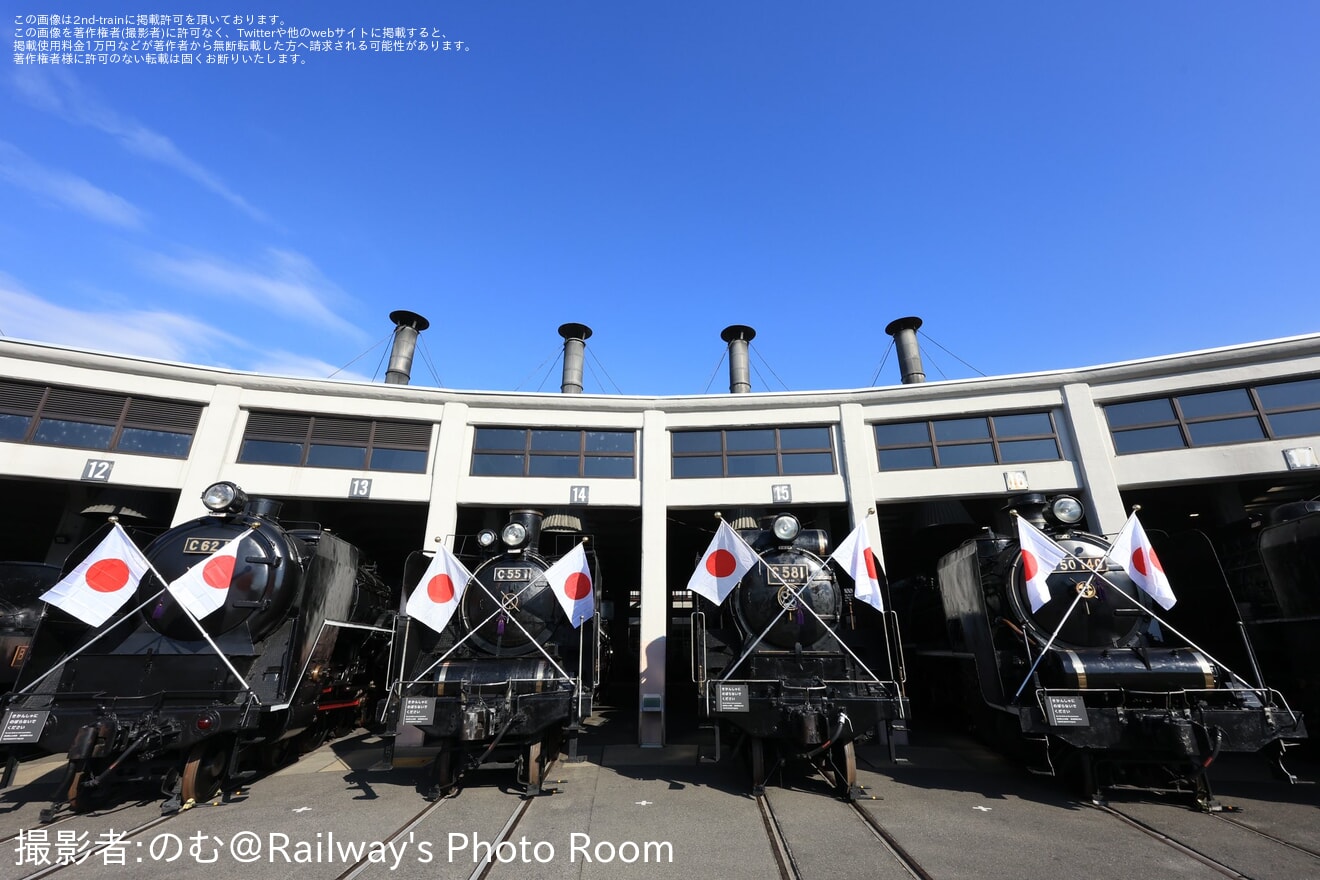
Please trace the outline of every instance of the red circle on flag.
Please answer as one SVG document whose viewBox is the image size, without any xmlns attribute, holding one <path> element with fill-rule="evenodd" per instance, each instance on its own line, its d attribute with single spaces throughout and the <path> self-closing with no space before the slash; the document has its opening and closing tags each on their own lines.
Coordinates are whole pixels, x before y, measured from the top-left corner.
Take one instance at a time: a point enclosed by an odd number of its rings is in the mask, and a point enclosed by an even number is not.
<svg viewBox="0 0 1320 880">
<path fill-rule="evenodd" d="M 1028 581 L 1034 580 L 1039 571 L 1039 563 L 1035 556 L 1029 551 L 1025 549 L 1021 551 L 1024 578 Z"/>
<path fill-rule="evenodd" d="M 1153 570 L 1164 571 L 1158 557 L 1152 548 L 1147 556 L 1146 548 L 1139 547 L 1134 550 L 1132 559 L 1134 567 L 1143 577 L 1149 577 Z"/>
<path fill-rule="evenodd" d="M 724 578 L 734 573 L 737 567 L 737 560 L 730 551 L 723 549 L 717 549 L 706 558 L 706 570 L 716 578 Z"/>
<path fill-rule="evenodd" d="M 224 556 L 207 561 L 205 565 L 202 576 L 203 581 L 209 586 L 216 589 L 228 589 L 231 582 L 236 561 L 234 557 Z"/>
<path fill-rule="evenodd" d="M 867 547 L 864 554 L 866 570 L 869 578 L 873 580 L 879 581 L 877 561 L 871 548 Z"/>
<path fill-rule="evenodd" d="M 115 558 L 98 560 L 89 567 L 85 575 L 85 580 L 89 587 L 97 592 L 108 593 L 116 592 L 128 583 L 130 575 L 129 567 L 123 560 Z"/>
<path fill-rule="evenodd" d="M 438 574 L 428 582 L 427 589 L 428 598 L 434 603 L 443 604 L 453 600 L 455 593 L 454 585 L 450 576 L 446 574 Z"/>
<path fill-rule="evenodd" d="M 566 595 L 574 601 L 582 599 L 590 594 L 592 586 L 589 576 L 580 572 L 576 572 L 569 575 L 565 580 L 564 589 Z"/>
</svg>

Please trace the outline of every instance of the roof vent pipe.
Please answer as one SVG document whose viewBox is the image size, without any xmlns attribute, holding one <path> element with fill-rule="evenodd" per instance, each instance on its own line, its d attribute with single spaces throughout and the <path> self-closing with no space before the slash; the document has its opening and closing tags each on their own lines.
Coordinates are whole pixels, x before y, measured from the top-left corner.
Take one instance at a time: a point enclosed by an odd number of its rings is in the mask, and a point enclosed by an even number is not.
<svg viewBox="0 0 1320 880">
<path fill-rule="evenodd" d="M 735 394 L 751 392 L 749 357 L 749 344 L 757 333 L 752 327 L 744 325 L 730 325 L 722 331 L 721 338 L 728 343 L 730 379 L 730 392 Z"/>
<path fill-rule="evenodd" d="M 919 346 L 915 332 L 922 326 L 923 321 L 918 317 L 910 316 L 891 321 L 885 328 L 885 332 L 894 338 L 897 349 L 903 384 L 925 383 L 926 378 L 921 359 Z"/>
<path fill-rule="evenodd" d="M 565 394 L 581 394 L 583 390 L 583 375 L 585 342 L 592 334 L 592 330 L 586 325 L 579 323 L 565 323 L 558 328 L 558 333 L 564 340 L 564 350 L 561 392 Z"/>
<path fill-rule="evenodd" d="M 405 385 L 409 384 L 411 368 L 415 352 L 418 334 L 429 327 L 429 321 L 420 315 L 406 310 L 391 311 L 389 317 L 396 325 L 388 368 L 384 383 Z"/>
</svg>

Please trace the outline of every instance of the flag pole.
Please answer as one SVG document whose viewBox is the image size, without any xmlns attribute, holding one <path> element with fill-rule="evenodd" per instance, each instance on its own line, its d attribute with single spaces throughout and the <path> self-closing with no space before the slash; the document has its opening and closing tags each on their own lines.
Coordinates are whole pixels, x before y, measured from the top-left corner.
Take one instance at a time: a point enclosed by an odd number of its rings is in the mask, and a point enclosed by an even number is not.
<svg viewBox="0 0 1320 880">
<path fill-rule="evenodd" d="M 1028 683 L 1034 674 L 1039 665 L 1066 623 L 1071 614 L 1090 587 L 1094 576 L 1094 572 L 1084 586 L 1076 591 L 1076 596 L 1056 628 L 1040 651 L 1014 696 L 1011 702 L 1016 703 Z"/>
</svg>

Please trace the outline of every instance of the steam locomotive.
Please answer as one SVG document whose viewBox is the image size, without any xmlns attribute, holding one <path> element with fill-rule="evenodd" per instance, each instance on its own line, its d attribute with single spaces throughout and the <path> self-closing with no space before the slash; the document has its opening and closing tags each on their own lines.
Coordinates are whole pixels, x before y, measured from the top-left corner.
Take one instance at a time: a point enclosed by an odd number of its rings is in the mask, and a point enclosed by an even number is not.
<svg viewBox="0 0 1320 880">
<path fill-rule="evenodd" d="M 562 739 L 567 736 L 569 756 L 574 758 L 582 720 L 591 714 L 593 696 L 602 680 L 610 649 L 599 611 L 600 584 L 592 553 L 587 555 L 592 571 L 594 615 L 577 628 L 573 628 L 545 576 L 553 562 L 540 552 L 546 516 L 536 510 L 515 510 L 499 533 L 486 529 L 476 537 L 478 564 L 460 599 L 457 613 L 440 633 L 404 615 L 397 618 L 391 692 L 382 713 L 386 727 L 385 766 L 432 759 L 426 793 L 432 799 L 454 791 L 464 775 L 486 763 L 514 763 L 526 796 L 541 794 L 545 770 L 559 753 Z M 419 581 L 430 560 L 419 552 L 410 556 L 405 569 L 406 593 Z M 579 544 L 577 517 L 556 516 L 557 539 Z"/>
<path fill-rule="evenodd" d="M 37 631 L 27 664 L 6 704 L 5 727 L 8 758 L 65 752 L 69 758 L 59 799 L 42 813 L 47 822 L 65 805 L 76 811 L 87 809 L 121 782 L 159 782 L 166 796 L 163 813 L 214 796 L 223 788 L 252 774 L 239 761 L 245 754 L 272 765 L 299 744 L 333 730 L 353 727 L 384 679 L 389 642 L 390 591 L 352 545 L 320 529 L 286 529 L 278 522 L 279 502 L 249 498 L 234 484 L 221 481 L 201 496 L 208 514 L 165 531 L 144 549 L 154 571 L 141 578 L 130 610 L 95 630 L 52 605 Z M 240 542 L 224 604 L 197 622 L 157 577 L 172 581 L 231 541 Z"/>
<path fill-rule="evenodd" d="M 1277 692 L 1252 686 L 1157 619 L 1145 598 L 1119 564 L 1107 559 L 1108 541 L 1078 529 L 1085 508 L 1073 497 L 1032 494 L 1011 498 L 1008 505 L 1071 554 L 1046 581 L 1051 599 L 1033 612 L 1024 583 L 1024 563 L 1017 540 L 989 529 L 939 559 L 938 586 L 950 650 L 927 652 L 922 661 L 928 685 L 963 697 L 979 730 L 1024 754 L 1032 771 L 1050 775 L 1066 770 L 1079 775 L 1085 794 L 1100 803 L 1105 789 L 1115 784 L 1190 790 L 1203 811 L 1218 810 L 1205 771 L 1220 753 L 1270 750 L 1280 759 L 1286 741 L 1306 736 L 1301 718 L 1282 704 Z"/>
<path fill-rule="evenodd" d="M 57 566 L 28 562 L 0 562 L 0 695 L 11 689 L 29 653 L 31 639 L 41 618 L 44 606 L 39 597 L 60 579 L 61 573 Z"/>
<path fill-rule="evenodd" d="M 854 609 L 852 592 L 843 588 L 825 560 L 830 539 L 823 529 L 803 529 L 795 515 L 781 514 L 737 531 L 760 558 L 719 606 L 702 598 L 692 616 L 693 670 L 702 715 L 715 733 L 715 756 L 719 758 L 721 730 L 736 732 L 747 749 L 753 792 L 759 794 L 770 776 L 792 759 L 803 758 L 817 766 L 845 799 L 861 795 L 857 785 L 855 743 L 879 730 L 892 749 L 906 728 L 909 706 L 905 695 L 897 623 L 892 613 L 879 614 L 869 607 Z"/>
</svg>

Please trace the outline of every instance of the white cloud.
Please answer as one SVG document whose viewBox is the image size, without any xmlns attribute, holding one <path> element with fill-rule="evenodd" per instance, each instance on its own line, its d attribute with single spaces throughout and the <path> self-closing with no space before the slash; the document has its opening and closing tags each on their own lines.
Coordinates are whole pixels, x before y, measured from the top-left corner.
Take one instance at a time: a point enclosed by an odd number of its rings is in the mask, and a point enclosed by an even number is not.
<svg viewBox="0 0 1320 880">
<path fill-rule="evenodd" d="M 33 106 L 61 117 L 72 123 L 94 128 L 116 139 L 127 150 L 144 158 L 171 168 L 186 176 L 259 221 L 270 223 L 268 216 L 231 189 L 215 174 L 189 157 L 167 137 L 130 118 L 122 116 L 85 90 L 73 75 L 60 68 L 39 71 L 34 68 L 24 68 L 17 73 L 13 80 L 20 94 Z"/>
<path fill-rule="evenodd" d="M 92 219 L 118 227 L 136 229 L 143 227 L 143 212 L 124 198 L 99 188 L 81 177 L 40 165 L 16 147 L 4 141 L 0 141 L 0 178 L 34 193 L 42 198 L 59 203 Z"/>
<path fill-rule="evenodd" d="M 209 325 L 184 315 L 160 310 L 86 310 L 72 309 L 49 302 L 27 291 L 12 278 L 0 274 L 0 330 L 7 336 L 48 342 L 72 347 L 114 352 L 163 360 L 195 362 L 240 344 L 239 340 Z"/>
<path fill-rule="evenodd" d="M 251 343 L 190 316 L 160 309 L 131 310 L 107 308 L 76 309 L 54 304 L 26 290 L 18 281 L 0 272 L 0 335 L 88 350 L 100 351 L 174 362 L 208 365 L 279 375 L 313 378 L 333 378 L 348 381 L 372 381 L 370 377 L 295 353 L 254 347 Z"/>
<path fill-rule="evenodd" d="M 300 324 L 310 323 L 359 339 L 365 335 L 354 325 L 335 312 L 333 306 L 348 302 L 349 298 L 320 272 L 310 260 L 298 253 L 271 248 L 267 252 L 266 265 L 256 268 L 241 266 L 207 255 L 177 258 L 160 254 L 148 255 L 146 262 L 148 270 L 178 287 L 186 287 L 245 301 L 288 317 Z"/>
</svg>

